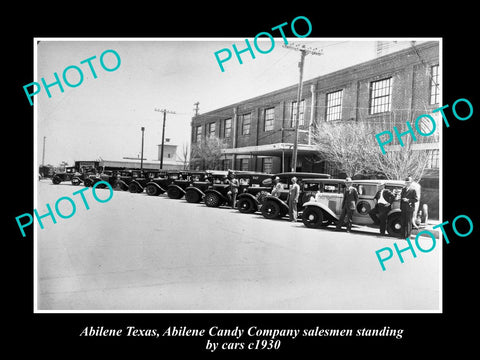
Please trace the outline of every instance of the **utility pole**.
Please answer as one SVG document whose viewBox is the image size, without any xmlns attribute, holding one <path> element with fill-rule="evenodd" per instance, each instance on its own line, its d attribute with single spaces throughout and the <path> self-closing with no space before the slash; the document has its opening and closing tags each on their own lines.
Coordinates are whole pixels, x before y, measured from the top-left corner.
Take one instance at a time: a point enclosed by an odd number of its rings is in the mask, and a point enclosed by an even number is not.
<svg viewBox="0 0 480 360">
<path fill-rule="evenodd" d="M 44 166 L 45 150 L 45 144 L 46 136 L 44 136 L 43 139 L 43 144 L 42 159 L 42 166 Z"/>
<path fill-rule="evenodd" d="M 195 104 L 194 102 L 195 107 L 194 112 L 195 110 L 195 117 L 198 116 L 199 110 L 199 104 L 198 100 Z"/>
<path fill-rule="evenodd" d="M 144 141 L 144 133 L 145 127 L 141 127 L 142 134 L 142 138 L 141 153 L 141 171 L 143 171 L 143 157 Z"/>
<path fill-rule="evenodd" d="M 291 172 L 295 172 L 297 167 L 298 140 L 299 114 L 300 104 L 302 95 L 303 79 L 304 59 L 307 54 L 316 55 L 323 55 L 323 51 L 312 48 L 307 48 L 305 45 L 291 44 L 289 45 L 284 45 L 285 48 L 293 49 L 299 51 L 301 56 L 300 61 L 298 65 L 299 69 L 299 84 L 297 94 L 295 125 L 294 145 L 293 146 L 291 168 Z"/>
<path fill-rule="evenodd" d="M 154 111 L 161 112 L 163 112 L 163 121 L 162 140 L 161 146 L 160 165 L 160 169 L 163 169 L 163 162 L 164 144 L 165 127 L 166 119 L 166 113 L 175 114 L 175 112 L 166 110 L 167 109 L 159 109 L 155 108 Z"/>
</svg>

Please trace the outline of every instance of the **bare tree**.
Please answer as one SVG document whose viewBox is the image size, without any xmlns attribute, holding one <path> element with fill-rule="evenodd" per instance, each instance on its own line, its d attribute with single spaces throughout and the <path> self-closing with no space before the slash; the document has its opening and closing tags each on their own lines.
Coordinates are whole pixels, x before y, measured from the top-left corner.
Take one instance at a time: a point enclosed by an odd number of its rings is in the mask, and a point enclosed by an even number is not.
<svg viewBox="0 0 480 360">
<path fill-rule="evenodd" d="M 363 122 L 345 121 L 338 121 L 334 122 L 323 122 L 319 124 L 314 134 L 313 141 L 320 156 L 330 162 L 336 164 L 339 170 L 345 172 L 347 176 L 352 177 L 356 175 L 365 174 L 371 171 L 368 161 L 369 148 L 372 146 L 371 141 L 367 135 L 370 131 L 367 125 Z"/>
<path fill-rule="evenodd" d="M 428 161 L 428 153 L 424 150 L 412 150 L 412 142 L 409 138 L 403 139 L 404 146 L 397 145 L 387 147 L 387 153 L 383 155 L 375 138 L 375 134 L 385 130 L 386 123 L 376 124 L 363 121 L 338 121 L 336 122 L 322 122 L 318 127 L 314 135 L 314 143 L 321 157 L 337 165 L 339 170 L 344 172 L 351 177 L 358 175 L 382 175 L 389 179 L 403 179 L 407 176 L 412 176 L 415 181 L 419 181 L 422 177 Z"/>
<path fill-rule="evenodd" d="M 191 160 L 192 159 L 202 160 L 205 169 L 216 169 L 219 165 L 222 154 L 222 150 L 228 146 L 224 140 L 217 137 L 208 137 L 196 143 L 192 144 Z"/>
<path fill-rule="evenodd" d="M 182 149 L 180 159 L 183 163 L 183 168 L 185 171 L 188 167 L 189 161 L 190 148 L 188 143 L 184 143 L 182 147 Z"/>
</svg>

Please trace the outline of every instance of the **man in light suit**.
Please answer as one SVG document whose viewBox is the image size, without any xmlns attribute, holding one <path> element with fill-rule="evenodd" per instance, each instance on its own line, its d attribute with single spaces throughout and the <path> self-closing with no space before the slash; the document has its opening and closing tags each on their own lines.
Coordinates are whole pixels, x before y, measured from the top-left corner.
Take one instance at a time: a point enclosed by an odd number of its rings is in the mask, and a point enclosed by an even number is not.
<svg viewBox="0 0 480 360">
<path fill-rule="evenodd" d="M 352 186 L 352 182 L 351 178 L 346 178 L 345 183 L 346 187 L 342 204 L 342 211 L 338 222 L 336 226 L 336 230 L 340 230 L 343 224 L 346 216 L 347 218 L 347 232 L 351 231 L 353 213 L 356 207 L 358 200 L 358 192 L 355 187 Z"/>
<path fill-rule="evenodd" d="M 292 181 L 292 185 L 289 191 L 288 203 L 289 209 L 289 220 L 295 222 L 297 221 L 297 205 L 300 191 L 300 187 L 297 183 L 297 179 L 298 178 L 294 177 L 290 180 Z"/>
</svg>

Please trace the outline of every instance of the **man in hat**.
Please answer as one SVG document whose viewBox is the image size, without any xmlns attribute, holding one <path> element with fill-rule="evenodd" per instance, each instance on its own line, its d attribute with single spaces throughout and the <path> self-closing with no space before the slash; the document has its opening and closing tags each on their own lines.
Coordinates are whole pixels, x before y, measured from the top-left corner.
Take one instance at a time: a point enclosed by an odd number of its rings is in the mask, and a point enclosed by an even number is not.
<svg viewBox="0 0 480 360">
<path fill-rule="evenodd" d="M 289 217 L 290 221 L 296 222 L 297 220 L 297 205 L 300 191 L 300 187 L 297 183 L 297 179 L 298 178 L 294 177 L 291 179 L 292 185 L 289 191 L 288 203 L 289 209 Z"/>
<path fill-rule="evenodd" d="M 281 191 L 283 188 L 281 182 L 280 184 L 280 179 L 277 175 L 274 180 L 274 186 L 272 190 L 271 195 L 276 197 L 280 197 Z"/>
<path fill-rule="evenodd" d="M 336 230 L 340 230 L 343 224 L 346 216 L 347 227 L 347 232 L 351 231 L 353 213 L 356 207 L 358 200 L 358 192 L 356 188 L 352 186 L 352 182 L 351 178 L 346 178 L 345 183 L 346 187 L 344 193 L 342 205 L 342 211 L 338 222 L 336 226 Z"/>
<path fill-rule="evenodd" d="M 405 187 L 401 191 L 400 199 L 401 219 L 401 238 L 405 239 L 410 237 L 412 229 L 413 214 L 415 209 L 415 203 L 418 202 L 418 196 L 416 190 L 412 185 L 412 178 L 408 176 L 405 180 Z"/>
</svg>

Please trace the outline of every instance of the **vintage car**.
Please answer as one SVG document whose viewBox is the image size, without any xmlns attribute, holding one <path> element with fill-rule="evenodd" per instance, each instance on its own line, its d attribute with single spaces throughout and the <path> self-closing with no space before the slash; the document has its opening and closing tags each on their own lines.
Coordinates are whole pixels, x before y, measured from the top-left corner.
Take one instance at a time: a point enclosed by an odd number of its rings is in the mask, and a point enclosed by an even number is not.
<svg viewBox="0 0 480 360">
<path fill-rule="evenodd" d="M 129 190 L 129 184 L 136 178 L 140 176 L 140 170 L 134 169 L 125 169 L 117 171 L 115 184 L 115 188 L 120 190 L 127 191 Z"/>
<path fill-rule="evenodd" d="M 171 183 L 167 185 L 167 194 L 169 198 L 174 199 L 180 199 L 186 194 L 186 190 L 195 184 L 206 180 L 207 175 L 205 171 L 181 171 L 177 179 L 174 179 Z"/>
<path fill-rule="evenodd" d="M 161 171 L 159 170 L 137 170 L 132 171 L 133 178 L 128 185 L 129 192 L 134 193 L 142 193 L 146 187 L 152 180 L 156 178 Z"/>
<path fill-rule="evenodd" d="M 257 172 L 229 170 L 227 174 L 223 179 L 219 179 L 212 184 L 209 188 L 205 190 L 204 203 L 209 207 L 218 207 L 224 205 L 230 206 L 232 201 L 230 194 L 230 184 L 229 179 L 231 179 L 232 173 L 234 173 L 239 182 L 238 196 L 244 193 L 251 193 L 254 197 L 255 195 L 267 188 L 261 186 L 264 180 L 271 178 L 272 174 Z"/>
<path fill-rule="evenodd" d="M 288 214 L 289 210 L 288 201 L 288 196 L 292 183 L 291 179 L 296 176 L 297 182 L 300 186 L 300 192 L 299 199 L 296 210 L 301 211 L 303 207 L 303 203 L 308 201 L 310 196 L 305 190 L 304 186 L 307 182 L 328 179 L 332 176 L 328 174 L 318 173 L 292 172 L 288 173 L 282 173 L 274 175 L 272 178 L 279 177 L 279 181 L 281 185 L 281 189 L 277 197 L 270 194 L 263 198 L 263 204 L 257 203 L 256 206 L 260 206 L 260 211 L 265 218 L 271 219 L 280 218 Z M 254 207 L 255 212 L 258 209 Z"/>
<path fill-rule="evenodd" d="M 90 175 L 84 178 L 84 186 L 89 187 L 93 187 L 97 182 L 104 181 L 109 183 L 112 187 L 112 188 L 115 187 L 117 176 L 116 172 L 111 170 L 105 170 L 100 173 Z M 107 187 L 105 186 L 107 185 L 101 184 L 97 187 L 102 188 Z"/>
<path fill-rule="evenodd" d="M 157 196 L 166 192 L 168 187 L 172 182 L 181 178 L 181 171 L 175 170 L 161 170 L 156 173 L 154 177 L 149 179 L 149 180 L 145 185 L 145 192 L 150 196 Z"/>
<path fill-rule="evenodd" d="M 193 180 L 189 186 L 185 190 L 185 198 L 187 202 L 192 203 L 200 203 L 204 197 L 207 189 L 211 188 L 213 184 L 218 184 L 227 183 L 226 180 L 228 176 L 228 171 L 218 170 L 206 170 L 202 176 L 199 176 L 195 179 L 191 179 Z"/>
<path fill-rule="evenodd" d="M 71 181 L 73 185 L 77 185 L 81 183 L 83 181 L 82 174 L 81 174 L 77 171 L 75 167 L 65 167 L 65 171 L 61 172 L 54 172 L 53 176 L 52 177 L 52 183 L 56 185 L 61 183 L 62 182 L 67 181 Z"/>
<path fill-rule="evenodd" d="M 341 179 L 330 179 L 321 183 L 308 185 L 309 201 L 304 203 L 304 210 L 302 216 L 302 220 L 305 226 L 312 228 L 319 228 L 338 223 L 341 212 L 341 208 L 345 186 L 345 180 Z M 359 225 L 378 226 L 378 219 L 374 216 L 370 216 L 370 211 L 376 206 L 375 195 L 381 189 L 386 188 L 392 191 L 396 196 L 395 200 L 391 205 L 391 209 L 388 214 L 387 221 L 387 231 L 389 235 L 395 236 L 399 236 L 401 230 L 400 215 L 400 194 L 401 190 L 405 185 L 404 181 L 386 180 L 354 180 L 352 185 L 357 189 L 359 197 L 352 219 L 353 223 Z"/>
</svg>

